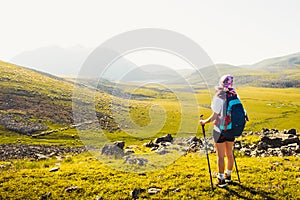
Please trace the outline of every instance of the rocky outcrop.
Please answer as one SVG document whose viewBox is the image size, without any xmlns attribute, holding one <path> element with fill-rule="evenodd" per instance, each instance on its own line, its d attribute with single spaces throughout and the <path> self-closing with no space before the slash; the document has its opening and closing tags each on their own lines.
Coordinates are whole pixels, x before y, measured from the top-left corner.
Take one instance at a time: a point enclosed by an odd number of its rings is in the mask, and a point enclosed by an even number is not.
<svg viewBox="0 0 300 200">
<path fill-rule="evenodd" d="M 268 129 L 264 128 L 261 132 L 252 132 L 245 134 L 245 136 L 250 135 L 256 135 L 260 137 L 260 139 L 257 143 L 251 144 L 244 144 L 240 143 L 240 146 L 235 148 L 242 152 L 246 156 L 257 157 L 280 156 L 300 156 L 300 141 L 296 130 L 294 129 L 279 131 L 275 129 Z"/>
<path fill-rule="evenodd" d="M 7 130 L 13 131 L 21 134 L 30 135 L 38 131 L 43 131 L 48 129 L 48 127 L 40 123 L 31 121 L 27 115 L 21 114 L 6 114 L 0 113 L 0 125 L 4 126 Z"/>
<path fill-rule="evenodd" d="M 124 152 L 125 142 L 123 141 L 117 141 L 112 144 L 107 144 L 103 146 L 101 153 L 102 156 L 106 156 L 115 159 L 123 159 L 125 164 L 126 163 L 129 164 L 133 164 L 142 166 L 147 164 L 148 162 L 148 160 L 144 158 L 134 156 L 134 150 L 130 147 L 125 149 L 125 151 Z"/>
<path fill-rule="evenodd" d="M 32 145 L 22 144 L 18 145 L 8 144 L 3 144 L 1 145 L 0 146 L 0 160 L 4 161 L 5 160 L 30 158 L 39 160 L 46 159 L 49 157 L 53 156 L 57 156 L 69 153 L 78 154 L 86 151 L 85 147 L 65 147 L 45 145 Z"/>
<path fill-rule="evenodd" d="M 202 139 L 198 138 L 195 136 L 191 136 L 187 138 L 173 138 L 171 134 L 167 134 L 167 135 L 157 138 L 156 138 L 153 143 L 151 139 L 149 142 L 143 144 L 143 146 L 150 148 L 151 148 L 151 151 L 154 151 L 159 154 L 162 155 L 169 153 L 174 150 L 186 152 L 196 152 L 202 150 L 204 150 L 204 147 Z M 208 149 L 213 151 L 213 147 L 212 143 L 207 143 L 208 145 L 207 144 Z"/>
</svg>

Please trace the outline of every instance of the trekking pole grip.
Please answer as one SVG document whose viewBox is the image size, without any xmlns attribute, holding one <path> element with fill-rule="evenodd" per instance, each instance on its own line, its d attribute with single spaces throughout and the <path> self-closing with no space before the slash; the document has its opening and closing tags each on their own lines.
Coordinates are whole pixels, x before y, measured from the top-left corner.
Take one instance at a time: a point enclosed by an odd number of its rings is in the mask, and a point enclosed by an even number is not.
<svg viewBox="0 0 300 200">
<path fill-rule="evenodd" d="M 205 125 L 202 125 L 202 131 L 204 135 L 205 138 Z M 201 120 L 203 120 L 203 114 L 201 114 L 200 117 Z"/>
</svg>

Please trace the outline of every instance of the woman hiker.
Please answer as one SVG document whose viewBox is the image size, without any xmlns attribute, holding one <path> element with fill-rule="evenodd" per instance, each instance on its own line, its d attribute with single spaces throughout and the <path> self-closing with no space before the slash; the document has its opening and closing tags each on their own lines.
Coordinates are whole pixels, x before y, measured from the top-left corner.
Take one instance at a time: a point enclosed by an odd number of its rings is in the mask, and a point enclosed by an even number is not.
<svg viewBox="0 0 300 200">
<path fill-rule="evenodd" d="M 231 183 L 231 175 L 234 162 L 233 152 L 233 148 L 235 137 L 233 136 L 228 136 L 228 134 L 224 135 L 224 131 L 221 131 L 220 126 L 220 122 L 223 118 L 224 112 L 223 110 L 226 102 L 226 98 L 225 94 L 230 91 L 235 93 L 235 89 L 232 87 L 233 83 L 233 77 L 229 75 L 225 75 L 220 78 L 219 84 L 216 88 L 216 94 L 213 99 L 211 107 L 213 112 L 209 118 L 200 120 L 200 124 L 203 125 L 210 122 L 214 122 L 213 135 L 214 142 L 217 155 L 217 159 L 218 173 L 216 185 L 219 187 L 226 187 L 227 183 Z M 224 158 L 226 154 L 227 160 L 226 172 L 225 167 Z M 225 170 L 225 175 L 224 173 Z"/>
</svg>

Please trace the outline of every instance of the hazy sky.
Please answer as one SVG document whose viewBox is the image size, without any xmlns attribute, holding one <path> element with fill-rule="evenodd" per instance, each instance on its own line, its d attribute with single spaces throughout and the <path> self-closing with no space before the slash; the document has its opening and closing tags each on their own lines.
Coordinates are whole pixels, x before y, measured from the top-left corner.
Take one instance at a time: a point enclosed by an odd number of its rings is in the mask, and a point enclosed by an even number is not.
<svg viewBox="0 0 300 200">
<path fill-rule="evenodd" d="M 243 64 L 251 64 L 265 58 L 279 56 L 297 52 L 300 52 L 300 0 L 205 0 L 126 0 L 86 1 L 52 0 L 47 1 L 33 0 L 20 1 L 14 0 L 0 0 L 1 11 L 0 16 L 0 60 L 7 60 L 24 51 L 51 45 L 56 45 L 64 47 L 79 45 L 90 47 L 95 47 L 111 37 L 126 31 L 141 28 L 161 28 L 173 30 L 183 34 L 194 40 L 205 50 L 215 63 L 226 63 L 238 65 Z"/>
</svg>

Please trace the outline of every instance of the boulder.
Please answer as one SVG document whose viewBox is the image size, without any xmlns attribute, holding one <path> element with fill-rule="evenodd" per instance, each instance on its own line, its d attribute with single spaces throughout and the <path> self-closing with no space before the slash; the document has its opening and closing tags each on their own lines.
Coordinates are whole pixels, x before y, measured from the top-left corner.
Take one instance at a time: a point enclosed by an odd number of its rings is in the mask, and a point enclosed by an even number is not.
<svg viewBox="0 0 300 200">
<path fill-rule="evenodd" d="M 295 135 L 289 135 L 289 137 L 282 140 L 282 145 L 286 145 L 295 143 L 300 144 L 299 138 Z"/>
<path fill-rule="evenodd" d="M 261 141 L 267 144 L 269 147 L 274 148 L 281 147 L 282 145 L 282 138 L 276 137 L 272 138 L 268 136 L 263 136 L 262 138 L 261 136 Z"/>
<path fill-rule="evenodd" d="M 288 130 L 287 134 L 296 135 L 297 133 L 296 129 L 292 128 L 293 129 Z"/>
<path fill-rule="evenodd" d="M 155 139 L 154 142 L 154 143 L 159 144 L 157 143 L 168 142 L 172 142 L 173 140 L 173 138 L 171 134 L 167 134 L 166 136 L 163 136 Z"/>
<path fill-rule="evenodd" d="M 121 149 L 124 149 L 125 143 L 124 141 L 117 141 L 113 143 L 115 145 Z"/>
<path fill-rule="evenodd" d="M 116 158 L 120 158 L 124 156 L 124 150 L 117 145 L 119 144 L 112 144 L 110 145 L 104 145 L 103 149 L 102 147 L 101 155 L 110 156 L 114 156 Z"/>
</svg>

